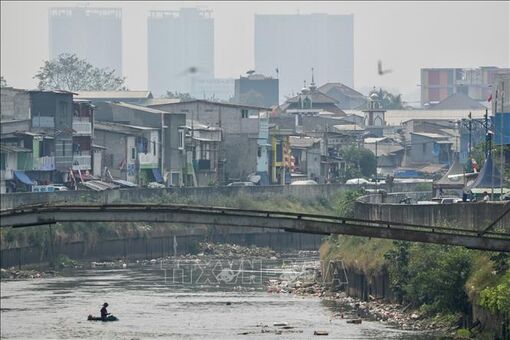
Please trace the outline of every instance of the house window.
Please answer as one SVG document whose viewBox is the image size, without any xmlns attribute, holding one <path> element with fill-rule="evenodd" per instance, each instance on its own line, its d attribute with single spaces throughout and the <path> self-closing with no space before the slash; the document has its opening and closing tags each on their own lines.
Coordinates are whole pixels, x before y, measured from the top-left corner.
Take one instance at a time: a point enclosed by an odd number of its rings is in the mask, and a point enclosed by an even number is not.
<svg viewBox="0 0 510 340">
<path fill-rule="evenodd" d="M 152 141 L 152 145 L 153 153 L 154 157 L 156 154 L 156 142 L 154 141 Z"/>
<path fill-rule="evenodd" d="M 180 129 L 178 131 L 179 140 L 178 144 L 178 148 L 179 150 L 183 150 L 184 149 L 185 139 L 184 139 L 185 137 L 184 130 Z"/>
<path fill-rule="evenodd" d="M 426 153 L 427 143 L 423 143 L 422 146 L 422 153 L 425 154 Z"/>
<path fill-rule="evenodd" d="M 65 156 L 65 141 L 62 141 L 62 156 Z"/>
<path fill-rule="evenodd" d="M 133 161 L 136 157 L 136 149 L 137 148 L 133 147 L 131 149 L 131 158 Z"/>
<path fill-rule="evenodd" d="M 209 143 L 201 143 L 201 155 L 200 159 L 209 160 L 210 158 L 210 153 L 209 155 L 210 150 L 210 146 Z"/>
<path fill-rule="evenodd" d="M 247 109 L 243 109 L 242 108 L 241 113 L 242 118 L 248 118 L 248 111 Z"/>
</svg>

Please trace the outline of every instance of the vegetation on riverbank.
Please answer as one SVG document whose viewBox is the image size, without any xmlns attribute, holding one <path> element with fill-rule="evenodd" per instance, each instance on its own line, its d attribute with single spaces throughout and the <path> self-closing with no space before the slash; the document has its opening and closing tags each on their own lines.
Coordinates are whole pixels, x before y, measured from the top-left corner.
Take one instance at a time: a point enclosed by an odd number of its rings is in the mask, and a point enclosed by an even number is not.
<svg viewBox="0 0 510 340">
<path fill-rule="evenodd" d="M 510 316 L 510 257 L 502 253 L 491 253 L 450 246 L 435 245 L 345 236 L 335 236 L 329 238 L 321 248 L 321 257 L 325 262 L 342 260 L 346 268 L 362 273 L 368 278 L 388 275 L 393 300 L 417 310 L 420 317 L 440 319 L 443 324 L 461 325 L 464 316 L 470 314 L 471 305 L 476 304 L 495 316 L 504 318 Z"/>
</svg>

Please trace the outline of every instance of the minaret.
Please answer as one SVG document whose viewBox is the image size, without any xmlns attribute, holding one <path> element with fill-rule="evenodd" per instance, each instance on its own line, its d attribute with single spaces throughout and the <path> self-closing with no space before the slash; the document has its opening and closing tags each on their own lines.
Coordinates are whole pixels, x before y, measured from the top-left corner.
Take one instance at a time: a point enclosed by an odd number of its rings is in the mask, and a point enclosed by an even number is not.
<svg viewBox="0 0 510 340">
<path fill-rule="evenodd" d="M 363 110 L 364 114 L 364 123 L 366 128 L 372 130 L 376 135 L 382 136 L 383 133 L 382 128 L 386 125 L 385 118 L 385 110 L 383 106 L 375 87 L 374 87 L 369 96 L 367 103 L 367 109 Z"/>
</svg>

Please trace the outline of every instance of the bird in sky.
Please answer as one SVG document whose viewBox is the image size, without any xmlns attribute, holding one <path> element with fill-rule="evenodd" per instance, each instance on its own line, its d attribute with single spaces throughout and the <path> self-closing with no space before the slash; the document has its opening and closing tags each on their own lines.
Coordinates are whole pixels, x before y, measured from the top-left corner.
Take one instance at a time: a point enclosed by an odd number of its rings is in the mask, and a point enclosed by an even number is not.
<svg viewBox="0 0 510 340">
<path fill-rule="evenodd" d="M 392 70 L 383 70 L 382 67 L 382 63 L 380 59 L 378 62 L 378 74 L 381 75 L 382 75 L 392 72 Z"/>
<path fill-rule="evenodd" d="M 178 74 L 178 76 L 182 76 L 199 73 L 205 71 L 201 69 L 203 68 L 195 67 L 197 66 L 192 66 L 185 69 L 185 70 Z"/>
</svg>

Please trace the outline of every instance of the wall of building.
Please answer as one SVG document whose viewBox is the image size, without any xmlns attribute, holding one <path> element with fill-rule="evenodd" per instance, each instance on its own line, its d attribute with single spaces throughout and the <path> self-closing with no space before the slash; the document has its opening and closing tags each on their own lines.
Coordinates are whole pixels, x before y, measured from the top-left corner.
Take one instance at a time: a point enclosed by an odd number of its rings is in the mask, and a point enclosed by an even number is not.
<svg viewBox="0 0 510 340">
<path fill-rule="evenodd" d="M 12 87 L 3 87 L 0 89 L 1 99 L 1 113 L 0 119 L 1 121 L 10 120 L 23 120 L 30 119 L 30 97 L 28 93 L 24 90 L 11 88 Z"/>
</svg>

